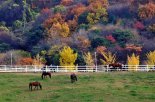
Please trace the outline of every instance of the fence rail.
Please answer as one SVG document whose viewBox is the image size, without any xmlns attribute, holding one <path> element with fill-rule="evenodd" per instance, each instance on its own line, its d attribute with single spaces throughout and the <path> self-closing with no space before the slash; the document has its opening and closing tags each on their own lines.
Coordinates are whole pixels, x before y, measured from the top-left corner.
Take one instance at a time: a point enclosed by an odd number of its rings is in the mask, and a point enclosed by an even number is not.
<svg viewBox="0 0 155 102">
<path fill-rule="evenodd" d="M 122 68 L 116 68 L 110 67 L 107 65 L 91 66 L 46 66 L 42 67 L 44 66 L 34 65 L 35 66 L 29 65 L 0 65 L 0 72 L 40 72 L 44 71 L 49 72 L 104 72 L 119 71 L 148 71 L 146 72 L 151 71 L 155 71 L 155 65 L 123 65 Z"/>
</svg>

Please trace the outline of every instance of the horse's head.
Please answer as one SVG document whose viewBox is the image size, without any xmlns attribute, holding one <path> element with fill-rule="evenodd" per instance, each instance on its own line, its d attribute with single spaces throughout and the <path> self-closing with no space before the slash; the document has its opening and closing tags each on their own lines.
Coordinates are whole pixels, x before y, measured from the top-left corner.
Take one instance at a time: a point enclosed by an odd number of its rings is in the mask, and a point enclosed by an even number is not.
<svg viewBox="0 0 155 102">
<path fill-rule="evenodd" d="M 40 89 L 42 90 L 42 86 L 43 85 L 39 84 Z"/>
</svg>

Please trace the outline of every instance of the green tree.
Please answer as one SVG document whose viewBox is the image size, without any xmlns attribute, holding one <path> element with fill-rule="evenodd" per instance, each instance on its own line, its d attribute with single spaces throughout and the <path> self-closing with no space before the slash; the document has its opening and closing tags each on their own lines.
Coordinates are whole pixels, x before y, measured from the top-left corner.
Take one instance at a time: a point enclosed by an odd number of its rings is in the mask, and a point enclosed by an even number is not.
<svg viewBox="0 0 155 102">
<path fill-rule="evenodd" d="M 131 40 L 134 36 L 130 30 L 122 30 L 119 29 L 115 30 L 113 33 L 112 31 L 112 35 L 116 40 L 119 44 L 120 46 L 124 47 L 127 42 Z"/>
<path fill-rule="evenodd" d="M 94 48 L 98 47 L 99 46 L 110 46 L 110 41 L 106 40 L 108 39 L 102 38 L 95 38 L 97 39 L 93 39 L 91 42 L 91 46 Z"/>
<path fill-rule="evenodd" d="M 65 13 L 66 12 L 66 8 L 62 5 L 58 5 L 53 8 L 54 13 Z"/>
</svg>

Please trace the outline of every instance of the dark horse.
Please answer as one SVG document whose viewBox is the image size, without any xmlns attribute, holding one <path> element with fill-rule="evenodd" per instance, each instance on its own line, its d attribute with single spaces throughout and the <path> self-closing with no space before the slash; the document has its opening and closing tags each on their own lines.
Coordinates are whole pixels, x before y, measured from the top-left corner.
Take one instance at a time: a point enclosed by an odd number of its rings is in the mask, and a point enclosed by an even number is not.
<svg viewBox="0 0 155 102">
<path fill-rule="evenodd" d="M 48 76 L 51 78 L 51 73 L 49 72 L 42 72 L 42 77 L 41 75 L 42 79 Z"/>
<path fill-rule="evenodd" d="M 39 86 L 41 90 L 42 89 L 42 85 L 38 82 L 37 81 L 35 82 L 30 82 L 29 85 L 29 90 L 33 91 L 32 90 L 32 87 L 35 86 L 34 90 L 35 89 L 37 88 L 37 91 Z"/>
<path fill-rule="evenodd" d="M 111 63 L 113 64 L 109 64 L 109 66 L 112 72 L 113 71 L 122 70 L 122 64 L 120 63 Z M 112 67 L 112 68 L 111 69 L 111 67 Z"/>
<path fill-rule="evenodd" d="M 75 73 L 73 73 L 70 75 L 71 83 L 75 83 L 73 82 L 77 81 L 77 77 Z"/>
</svg>

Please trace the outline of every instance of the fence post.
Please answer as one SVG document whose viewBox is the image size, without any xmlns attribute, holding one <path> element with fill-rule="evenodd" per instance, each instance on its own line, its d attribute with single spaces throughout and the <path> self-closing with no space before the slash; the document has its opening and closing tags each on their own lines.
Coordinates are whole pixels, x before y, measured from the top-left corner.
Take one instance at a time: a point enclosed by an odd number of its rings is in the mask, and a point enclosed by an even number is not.
<svg viewBox="0 0 155 102">
<path fill-rule="evenodd" d="M 107 73 L 109 70 L 109 65 L 107 65 Z"/>
<path fill-rule="evenodd" d="M 16 71 L 17 73 L 17 66 L 15 66 Z"/>
<path fill-rule="evenodd" d="M 67 66 L 65 66 L 65 72 L 69 71 L 67 70 Z M 70 69 L 72 66 L 69 66 Z"/>
<path fill-rule="evenodd" d="M 149 70 L 149 66 L 147 64 L 146 67 L 147 73 Z"/>
<path fill-rule="evenodd" d="M 78 72 L 78 66 L 76 66 L 76 72 Z"/>
<path fill-rule="evenodd" d="M 27 71 L 27 64 L 26 66 L 26 73 Z"/>
<path fill-rule="evenodd" d="M 97 72 L 97 64 L 95 67 L 95 72 Z"/>
<path fill-rule="evenodd" d="M 47 66 L 46 64 L 45 70 L 47 73 Z"/>
<path fill-rule="evenodd" d="M 136 73 L 138 70 L 138 66 L 136 64 Z"/>
<path fill-rule="evenodd" d="M 58 71 L 58 65 L 57 67 L 57 73 Z"/>
<path fill-rule="evenodd" d="M 5 71 L 7 71 L 6 64 L 5 66 Z"/>
<path fill-rule="evenodd" d="M 36 71 L 36 64 L 35 66 L 35 73 Z"/>
</svg>

